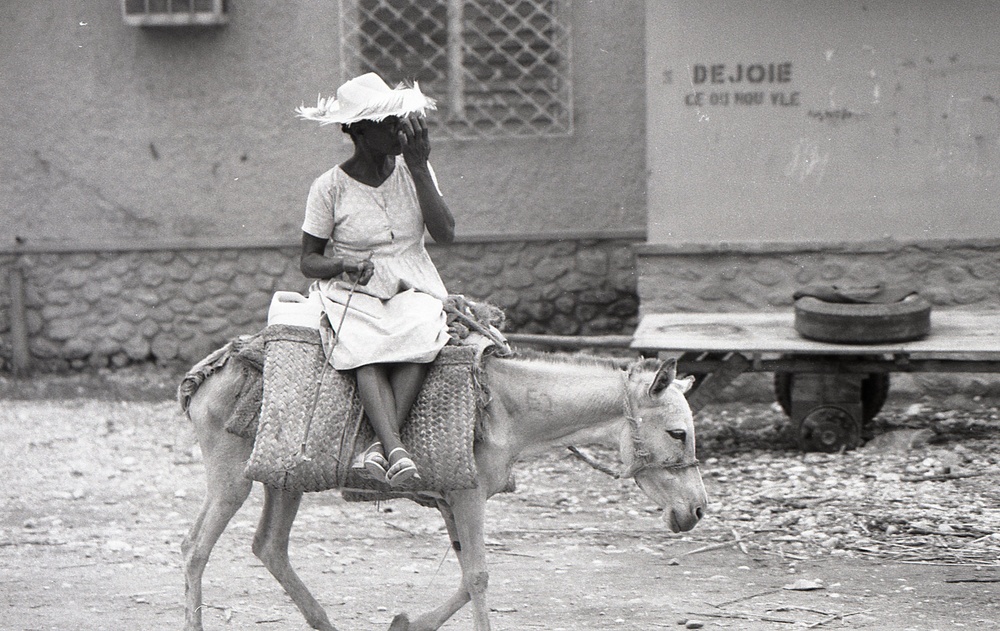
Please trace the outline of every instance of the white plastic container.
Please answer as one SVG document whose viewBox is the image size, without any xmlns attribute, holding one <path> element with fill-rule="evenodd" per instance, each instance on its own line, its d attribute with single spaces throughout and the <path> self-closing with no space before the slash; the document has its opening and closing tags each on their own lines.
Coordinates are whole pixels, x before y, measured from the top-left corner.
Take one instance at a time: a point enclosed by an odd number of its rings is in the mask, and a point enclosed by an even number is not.
<svg viewBox="0 0 1000 631">
<path fill-rule="evenodd" d="M 269 309 L 267 323 L 268 325 L 281 324 L 319 329 L 323 310 L 322 301 L 318 293 L 311 293 L 308 298 L 296 292 L 284 291 L 276 291 L 273 296 Z"/>
</svg>

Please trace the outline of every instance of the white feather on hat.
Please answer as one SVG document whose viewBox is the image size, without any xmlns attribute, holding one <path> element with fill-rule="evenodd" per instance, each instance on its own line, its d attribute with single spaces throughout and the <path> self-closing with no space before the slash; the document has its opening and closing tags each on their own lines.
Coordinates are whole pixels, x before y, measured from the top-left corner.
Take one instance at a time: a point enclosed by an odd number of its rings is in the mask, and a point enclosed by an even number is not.
<svg viewBox="0 0 1000 631">
<path fill-rule="evenodd" d="M 390 116 L 402 116 L 415 112 L 422 114 L 427 110 L 436 109 L 435 100 L 422 94 L 416 81 L 411 88 L 401 84 L 395 89 L 390 88 L 376 73 L 368 73 L 345 82 L 337 89 L 336 97 L 318 98 L 316 107 L 300 106 L 295 110 L 300 119 L 316 121 L 322 125 L 335 124 L 349 124 L 363 120 L 380 121 Z"/>
</svg>

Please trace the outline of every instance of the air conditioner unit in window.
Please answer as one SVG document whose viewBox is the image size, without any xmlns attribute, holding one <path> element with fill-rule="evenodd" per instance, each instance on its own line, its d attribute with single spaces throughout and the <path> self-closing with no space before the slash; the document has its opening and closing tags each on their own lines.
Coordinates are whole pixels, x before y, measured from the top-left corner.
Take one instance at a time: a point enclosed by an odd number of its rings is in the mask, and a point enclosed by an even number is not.
<svg viewBox="0 0 1000 631">
<path fill-rule="evenodd" d="M 124 23 L 132 26 L 155 27 L 182 26 L 214 26 L 226 24 L 228 20 L 226 0 L 121 0 Z"/>
</svg>

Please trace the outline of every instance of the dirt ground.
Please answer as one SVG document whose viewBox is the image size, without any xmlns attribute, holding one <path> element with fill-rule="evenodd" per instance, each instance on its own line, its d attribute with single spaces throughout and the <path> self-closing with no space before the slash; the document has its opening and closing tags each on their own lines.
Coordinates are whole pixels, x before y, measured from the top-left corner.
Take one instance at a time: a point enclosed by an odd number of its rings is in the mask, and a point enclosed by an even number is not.
<svg viewBox="0 0 1000 631">
<path fill-rule="evenodd" d="M 698 418 L 699 449 L 711 502 L 709 514 L 691 533 L 670 534 L 658 511 L 633 484 L 609 478 L 559 451 L 525 461 L 517 468 L 517 492 L 494 498 L 488 512 L 493 627 L 507 630 L 706 629 L 1000 629 L 1000 422 L 995 404 L 969 400 L 957 410 L 954 400 L 948 410 L 931 402 L 889 404 L 882 430 L 934 429 L 930 442 L 832 455 L 800 454 L 788 443 L 785 417 L 769 404 L 713 406 Z M 202 500 L 203 468 L 190 426 L 171 399 L 176 374 L 147 371 L 139 375 L 0 381 L 0 630 L 179 630 L 183 625 L 180 543 Z M 419 613 L 442 602 L 457 585 L 459 572 L 437 513 L 403 501 L 375 505 L 346 503 L 335 492 L 308 495 L 292 534 L 292 561 L 340 630 L 385 629 L 396 612 Z M 216 547 L 205 575 L 205 629 L 307 629 L 302 617 L 249 549 L 263 494 L 257 487 Z M 444 629 L 471 629 L 468 612 L 463 610 Z"/>
</svg>

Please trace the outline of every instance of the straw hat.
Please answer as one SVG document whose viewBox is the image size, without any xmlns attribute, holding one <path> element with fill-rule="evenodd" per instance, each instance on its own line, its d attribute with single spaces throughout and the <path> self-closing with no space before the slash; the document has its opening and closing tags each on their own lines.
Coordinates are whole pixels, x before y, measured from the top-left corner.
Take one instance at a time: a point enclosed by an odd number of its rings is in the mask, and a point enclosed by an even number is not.
<svg viewBox="0 0 1000 631">
<path fill-rule="evenodd" d="M 402 116 L 415 112 L 423 114 L 425 110 L 436 109 L 435 101 L 421 92 L 416 81 L 411 88 L 401 85 L 392 90 L 376 73 L 368 73 L 345 82 L 337 89 L 336 96 L 324 98 L 319 95 L 316 107 L 299 106 L 295 111 L 301 119 L 317 121 L 322 125 L 335 124 L 350 124 L 363 120 L 380 121 L 390 116 Z"/>
</svg>

